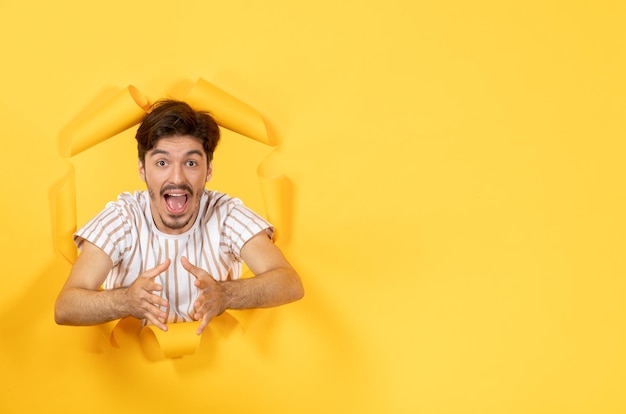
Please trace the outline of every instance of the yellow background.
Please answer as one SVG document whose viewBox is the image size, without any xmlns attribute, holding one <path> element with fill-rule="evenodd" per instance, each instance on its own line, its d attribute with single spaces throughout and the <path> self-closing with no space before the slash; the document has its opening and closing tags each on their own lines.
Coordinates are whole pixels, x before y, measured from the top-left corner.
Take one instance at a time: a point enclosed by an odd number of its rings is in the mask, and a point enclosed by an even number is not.
<svg viewBox="0 0 626 414">
<path fill-rule="evenodd" d="M 180 1 L 36 2 L 0 0 L 0 117 L 2 160 L 0 335 L 0 412 L 98 412 L 417 413 L 620 413 L 626 411 L 625 261 L 626 205 L 624 154 L 626 83 L 626 7 L 622 1 L 334 1 Z M 58 132 L 106 93 L 133 84 L 153 99 L 200 76 L 256 108 L 281 142 L 269 161 L 291 179 L 293 188 L 292 233 L 284 251 L 303 276 L 307 296 L 302 301 L 285 307 L 253 312 L 247 329 L 210 329 L 195 356 L 148 362 L 132 341 L 119 348 L 108 347 L 95 328 L 58 327 L 53 322 L 53 303 L 70 267 L 53 248 L 50 193 L 70 165 L 58 152 Z M 120 183 L 140 187 L 130 131 L 76 159 L 79 224 L 111 198 Z M 227 187 L 238 163 L 253 176 L 255 165 L 224 147 L 222 177 L 216 165 L 216 185 Z"/>
</svg>

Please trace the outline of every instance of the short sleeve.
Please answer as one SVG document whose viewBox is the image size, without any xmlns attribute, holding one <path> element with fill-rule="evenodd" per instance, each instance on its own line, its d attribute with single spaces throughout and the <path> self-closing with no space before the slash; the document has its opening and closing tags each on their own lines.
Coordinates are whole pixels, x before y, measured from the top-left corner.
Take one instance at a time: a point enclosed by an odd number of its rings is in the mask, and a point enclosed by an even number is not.
<svg viewBox="0 0 626 414">
<path fill-rule="evenodd" d="M 83 240 L 87 240 L 105 252 L 111 259 L 115 267 L 122 260 L 124 252 L 128 250 L 128 241 L 131 231 L 123 211 L 111 202 L 106 208 L 88 222 L 74 234 L 74 241 L 79 249 L 82 247 Z"/>
<path fill-rule="evenodd" d="M 222 235 L 222 244 L 239 260 L 241 260 L 241 250 L 247 241 L 262 231 L 266 231 L 269 237 L 272 238 L 274 229 L 270 223 L 255 212 L 246 207 L 240 202 L 231 204 L 225 219 Z"/>
</svg>

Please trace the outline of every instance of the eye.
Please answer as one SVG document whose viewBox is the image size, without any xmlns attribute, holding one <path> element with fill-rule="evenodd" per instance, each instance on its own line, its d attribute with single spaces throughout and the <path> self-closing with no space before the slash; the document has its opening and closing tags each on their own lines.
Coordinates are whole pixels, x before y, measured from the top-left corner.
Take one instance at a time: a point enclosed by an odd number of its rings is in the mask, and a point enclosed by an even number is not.
<svg viewBox="0 0 626 414">
<path fill-rule="evenodd" d="M 188 160 L 186 164 L 187 164 L 188 167 L 194 167 L 198 165 L 198 163 L 197 162 L 192 160 Z"/>
<path fill-rule="evenodd" d="M 168 163 L 164 160 L 158 160 L 156 163 L 157 166 L 162 167 L 166 166 L 167 164 Z"/>
</svg>

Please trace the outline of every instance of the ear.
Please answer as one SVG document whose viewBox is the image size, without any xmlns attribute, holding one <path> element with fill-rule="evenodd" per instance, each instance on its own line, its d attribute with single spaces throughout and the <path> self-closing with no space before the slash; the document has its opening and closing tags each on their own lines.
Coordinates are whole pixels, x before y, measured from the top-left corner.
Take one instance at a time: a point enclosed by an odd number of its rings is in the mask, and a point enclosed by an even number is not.
<svg viewBox="0 0 626 414">
<path fill-rule="evenodd" d="M 210 162 L 208 166 L 206 180 L 206 182 L 209 182 L 212 177 L 212 162 Z"/>
<path fill-rule="evenodd" d="M 144 182 L 146 181 L 145 176 L 145 168 L 144 164 L 140 158 L 138 161 L 138 169 L 140 177 Z"/>
</svg>

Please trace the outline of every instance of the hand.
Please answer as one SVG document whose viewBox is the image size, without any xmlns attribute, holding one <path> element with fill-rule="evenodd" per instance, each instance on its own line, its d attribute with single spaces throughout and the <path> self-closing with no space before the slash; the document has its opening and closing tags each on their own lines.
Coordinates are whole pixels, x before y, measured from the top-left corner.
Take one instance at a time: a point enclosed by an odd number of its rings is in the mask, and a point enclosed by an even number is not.
<svg viewBox="0 0 626 414">
<path fill-rule="evenodd" d="M 202 320 L 197 332 L 198 336 L 202 333 L 212 318 L 221 314 L 226 310 L 226 296 L 221 284 L 217 281 L 206 271 L 190 263 L 186 257 L 182 257 L 181 262 L 184 268 L 196 277 L 195 285 L 199 290 L 199 295 L 194 304 L 194 314 L 190 316 L 195 320 Z"/>
<path fill-rule="evenodd" d="M 140 319 L 145 319 L 164 331 L 167 331 L 167 327 L 164 322 L 167 317 L 167 313 L 161 308 L 165 308 L 169 305 L 167 300 L 153 293 L 163 291 L 162 286 L 154 281 L 155 277 L 162 273 L 169 267 L 171 260 L 167 259 L 166 261 L 143 273 L 125 290 L 125 299 L 129 314 Z"/>
</svg>

